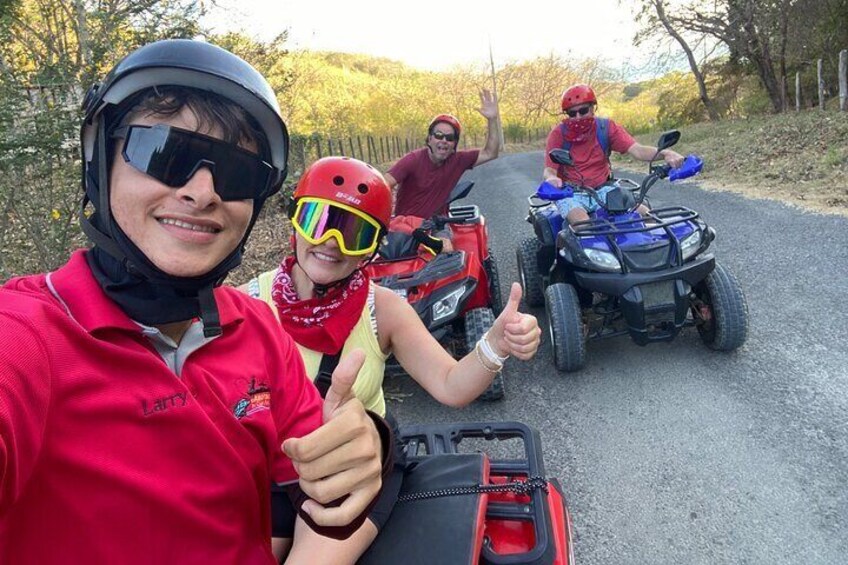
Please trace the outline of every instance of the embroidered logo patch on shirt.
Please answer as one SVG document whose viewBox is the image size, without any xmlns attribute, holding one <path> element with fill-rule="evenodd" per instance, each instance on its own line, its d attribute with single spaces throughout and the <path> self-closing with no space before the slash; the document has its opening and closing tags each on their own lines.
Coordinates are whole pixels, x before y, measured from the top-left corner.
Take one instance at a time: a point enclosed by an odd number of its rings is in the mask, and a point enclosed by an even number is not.
<svg viewBox="0 0 848 565">
<path fill-rule="evenodd" d="M 241 419 L 254 413 L 263 410 L 270 410 L 270 388 L 264 383 L 257 383 L 254 376 L 247 384 L 247 390 L 245 395 L 237 401 L 233 409 L 233 413 L 237 419 Z"/>
</svg>

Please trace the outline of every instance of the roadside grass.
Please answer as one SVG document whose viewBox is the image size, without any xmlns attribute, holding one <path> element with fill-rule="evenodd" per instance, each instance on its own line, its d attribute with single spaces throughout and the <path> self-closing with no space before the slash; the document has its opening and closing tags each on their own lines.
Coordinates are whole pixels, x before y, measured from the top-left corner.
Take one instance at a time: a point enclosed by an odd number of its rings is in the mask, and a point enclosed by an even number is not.
<svg viewBox="0 0 848 565">
<path fill-rule="evenodd" d="M 824 112 L 815 110 L 721 122 L 716 124 L 704 123 L 680 128 L 682 136 L 677 149 L 680 153 L 695 153 L 705 159 L 705 168 L 699 180 L 705 188 L 712 190 L 728 190 L 752 197 L 775 199 L 813 211 L 848 216 L 848 113 Z M 638 165 L 626 158 L 616 157 L 614 165 L 639 170 Z M 657 133 L 637 136 L 640 143 L 655 144 Z"/>
</svg>

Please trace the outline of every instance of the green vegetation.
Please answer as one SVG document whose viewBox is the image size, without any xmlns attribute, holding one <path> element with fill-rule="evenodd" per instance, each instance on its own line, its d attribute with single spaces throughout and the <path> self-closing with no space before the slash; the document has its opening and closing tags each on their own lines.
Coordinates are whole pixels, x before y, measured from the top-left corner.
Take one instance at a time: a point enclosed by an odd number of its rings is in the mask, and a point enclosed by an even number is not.
<svg viewBox="0 0 848 565">
<path fill-rule="evenodd" d="M 816 110 L 808 110 L 798 113 L 753 116 L 747 119 L 728 120 L 717 123 L 700 123 L 679 128 L 682 134 L 678 149 L 681 153 L 695 153 L 702 156 L 706 163 L 705 171 L 699 179 L 707 188 L 733 190 L 749 196 L 775 199 L 816 211 L 848 215 L 848 113 Z M 640 166 L 625 158 L 616 158 L 614 165 L 639 170 Z M 647 144 L 655 143 L 657 136 L 655 132 L 637 136 L 640 141 Z"/>
<path fill-rule="evenodd" d="M 210 36 L 196 25 L 205 5 L 189 0 L 114 1 L 107 4 L 85 0 L 71 3 L 54 0 L 13 0 L 0 3 L 0 281 L 15 274 L 51 269 L 64 260 L 70 249 L 84 243 L 75 220 L 79 205 L 78 109 L 90 82 L 136 46 L 158 39 L 199 36 L 240 54 L 266 76 L 276 92 L 292 136 L 291 182 L 314 155 L 315 139 L 340 141 L 358 136 L 395 137 L 401 149 L 421 143 L 430 117 L 443 112 L 453 113 L 464 123 L 464 143 L 482 142 L 486 125 L 477 112 L 479 89 L 493 87 L 489 68 L 460 67 L 444 72 L 421 71 L 388 59 L 355 55 L 287 50 L 285 33 L 265 44 L 239 34 Z M 777 117 L 761 115 L 772 110 L 774 94 L 765 87 L 754 65 L 756 54 L 727 48 L 701 66 L 713 108 L 725 121 L 702 125 L 708 116 L 693 74 L 677 72 L 629 85 L 596 60 L 576 60 L 565 53 L 499 66 L 496 82 L 506 140 L 541 140 L 560 117 L 559 98 L 564 87 L 579 82 L 590 82 L 600 97 L 600 114 L 611 117 L 636 134 L 683 126 L 683 148 L 703 153 L 711 165 L 706 180 L 715 179 L 723 186 L 737 186 L 747 175 L 778 196 L 784 184 L 792 186 L 789 201 L 815 202 L 821 209 L 845 208 L 846 115 L 834 111 L 832 99 L 827 114 L 811 111 Z M 848 9 L 847 0 L 826 0 L 818 11 L 809 11 L 804 21 L 819 17 L 821 27 L 807 25 L 808 47 L 830 46 L 845 36 L 844 15 Z M 827 76 L 833 76 L 833 53 L 807 53 L 801 62 L 795 27 L 761 28 L 788 37 L 787 68 L 804 68 L 804 107 L 811 106 L 809 57 L 825 56 Z M 269 237 L 281 240 L 279 217 L 271 210 L 267 226 Z M 776 2 L 777 15 L 799 10 L 794 2 Z M 819 202 L 820 186 L 832 187 L 835 192 Z M 750 0 L 738 0 L 733 6 L 753 6 Z M 773 13 L 767 10 L 753 15 L 763 19 Z M 276 242 L 261 253 L 275 254 Z"/>
</svg>

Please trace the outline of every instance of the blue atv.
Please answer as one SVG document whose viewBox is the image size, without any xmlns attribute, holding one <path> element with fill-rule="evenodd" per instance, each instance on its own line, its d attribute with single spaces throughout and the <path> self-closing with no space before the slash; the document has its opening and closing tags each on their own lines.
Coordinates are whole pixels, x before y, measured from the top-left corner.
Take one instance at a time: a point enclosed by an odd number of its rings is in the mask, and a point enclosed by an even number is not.
<svg viewBox="0 0 848 565">
<path fill-rule="evenodd" d="M 644 216 L 637 211 L 652 186 L 660 179 L 679 180 L 699 173 L 704 162 L 690 154 L 679 169 L 649 163 L 649 173 L 639 185 L 627 179 L 616 179 L 604 203 L 591 188 L 574 186 L 555 187 L 544 182 L 529 200 L 530 207 L 527 221 L 532 224 L 536 237 L 523 240 L 517 250 L 518 271 L 526 303 L 530 306 L 546 306 L 550 341 L 557 370 L 568 372 L 582 368 L 585 362 L 587 340 L 629 335 L 639 345 L 673 340 L 684 326 L 695 325 L 705 345 L 715 350 L 732 351 L 741 346 L 747 337 L 748 316 L 746 299 L 736 278 L 708 252 L 716 233 L 692 210 L 681 205 L 652 209 Z M 587 221 L 566 225 L 554 202 L 579 192 L 587 194 L 600 205 Z M 551 159 L 558 164 L 569 166 L 573 163 L 567 149 L 555 149 L 550 152 Z M 657 152 L 675 144 L 681 135 L 671 130 L 660 137 Z"/>
</svg>

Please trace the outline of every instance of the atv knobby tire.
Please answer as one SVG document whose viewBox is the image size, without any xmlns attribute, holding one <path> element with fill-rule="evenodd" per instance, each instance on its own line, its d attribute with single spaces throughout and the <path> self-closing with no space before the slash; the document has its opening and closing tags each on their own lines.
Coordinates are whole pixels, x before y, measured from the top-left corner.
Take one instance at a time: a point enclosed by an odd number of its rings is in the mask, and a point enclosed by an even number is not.
<svg viewBox="0 0 848 565">
<path fill-rule="evenodd" d="M 500 287 L 500 282 L 498 269 L 496 261 L 491 249 L 488 249 L 488 256 L 483 265 L 487 275 L 489 283 L 490 302 L 493 312 L 496 317 L 502 312 L 504 305 Z"/>
<path fill-rule="evenodd" d="M 476 308 L 467 312 L 464 317 L 465 325 L 466 346 L 469 352 L 473 351 L 477 343 L 492 326 L 495 319 L 493 312 L 490 308 Z M 502 368 L 495 376 L 488 388 L 478 397 L 479 400 L 490 401 L 501 400 L 505 395 L 503 370 Z"/>
<path fill-rule="evenodd" d="M 711 319 L 698 322 L 697 327 L 703 342 L 712 349 L 720 351 L 732 351 L 741 346 L 746 340 L 748 325 L 748 309 L 746 299 L 738 281 L 732 273 L 717 263 L 713 271 L 694 288 L 695 295 L 709 310 Z M 697 312 L 693 312 L 697 321 Z"/>
<path fill-rule="evenodd" d="M 547 313 L 549 336 L 556 368 L 560 371 L 567 372 L 575 371 L 583 367 L 586 357 L 584 330 L 579 299 L 576 290 L 572 285 L 564 283 L 557 283 L 547 287 L 544 294 Z"/>
<path fill-rule="evenodd" d="M 537 262 L 537 252 L 540 246 L 539 241 L 533 238 L 528 238 L 521 241 L 517 248 L 517 265 L 519 277 L 523 293 L 523 299 L 528 307 L 535 307 L 542 306 L 545 302 L 540 274 L 538 273 Z"/>
</svg>

